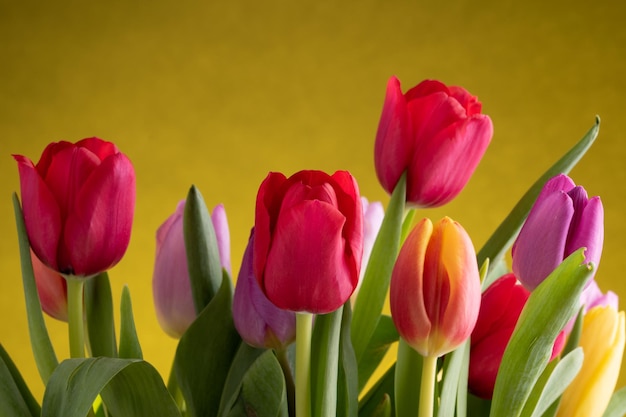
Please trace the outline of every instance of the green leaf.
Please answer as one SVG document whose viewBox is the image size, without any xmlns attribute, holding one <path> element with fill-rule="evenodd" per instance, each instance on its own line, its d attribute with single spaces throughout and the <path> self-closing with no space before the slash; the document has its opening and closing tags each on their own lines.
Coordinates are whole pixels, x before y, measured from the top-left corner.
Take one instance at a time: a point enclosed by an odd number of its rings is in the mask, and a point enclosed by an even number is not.
<svg viewBox="0 0 626 417">
<path fill-rule="evenodd" d="M 239 346 L 241 339 L 234 326 L 232 315 L 232 284 L 227 273 L 224 273 L 221 287 L 211 301 L 190 326 L 180 340 L 176 352 L 174 367 L 177 381 L 185 399 L 188 408 L 188 412 L 191 417 L 211 417 L 217 415 L 224 385 L 231 364 Z"/>
<path fill-rule="evenodd" d="M 32 395 L 17 368 L 2 345 L 0 343 L 0 416 L 23 417 L 35 417 L 40 415 L 41 408 Z"/>
<path fill-rule="evenodd" d="M 267 350 L 261 355 L 254 362 L 245 375 L 242 382 L 240 395 L 228 415 L 230 417 L 287 417 L 288 415 L 285 384 L 282 370 L 276 358 L 271 350 Z"/>
<path fill-rule="evenodd" d="M 613 394 L 609 403 L 602 417 L 621 417 L 626 415 L 626 386 L 617 391 Z"/>
<path fill-rule="evenodd" d="M 21 264 L 22 276 L 31 346 L 38 370 L 44 384 L 45 385 L 58 364 L 58 361 L 45 324 L 35 281 L 30 252 L 30 246 L 25 226 L 22 212 L 19 200 L 15 192 L 13 195 L 13 202 L 16 222 Z"/>
<path fill-rule="evenodd" d="M 338 386 L 337 417 L 357 417 L 358 413 L 358 396 L 359 392 L 358 381 L 358 367 L 356 357 L 352 346 L 350 330 L 351 326 L 352 314 L 350 300 L 344 304 L 341 327 L 340 344 L 339 379 Z"/>
<path fill-rule="evenodd" d="M 219 289 L 222 282 L 222 270 L 216 236 L 212 221 L 200 191 L 193 185 L 189 191 L 186 201 L 183 218 L 184 237 L 192 292 L 196 311 L 199 314 L 215 295 Z"/>
<path fill-rule="evenodd" d="M 494 262 L 498 262 L 512 244 L 517 234 L 521 228 L 531 208 L 544 185 L 549 179 L 561 173 L 567 174 L 578 162 L 591 146 L 595 140 L 599 131 L 600 120 L 597 116 L 594 126 L 587 132 L 583 138 L 552 166 L 535 182 L 514 207 L 510 213 L 498 227 L 479 252 L 477 256 L 479 265 L 483 263 L 485 259 L 489 258 Z M 497 277 L 490 274 L 488 277 L 489 282 L 484 283 L 483 288 L 487 288 Z"/>
<path fill-rule="evenodd" d="M 579 298 L 582 291 L 591 274 L 593 268 L 592 264 L 584 264 L 584 248 L 580 248 L 566 259 L 532 292 L 523 310 L 505 351 L 496 381 L 492 403 L 491 417 L 518 417 L 535 384 L 548 363 L 554 342 L 558 334 L 578 308 Z"/>
<path fill-rule="evenodd" d="M 582 332 L 582 328 L 584 313 L 584 307 L 581 307 L 576 317 L 576 319 L 568 337 L 565 345 L 561 354 L 563 357 L 578 347 L 580 339 Z"/>
<path fill-rule="evenodd" d="M 240 345 L 231 365 L 225 381 L 221 397 L 218 416 L 226 416 L 233 406 L 238 397 L 244 377 L 252 365 L 266 350 L 253 347 L 244 342 Z"/>
<path fill-rule="evenodd" d="M 112 295 L 108 273 L 104 272 L 92 278 L 85 281 L 84 288 L 84 299 L 89 349 L 92 356 L 96 356 L 117 357 L 117 346 L 114 321 Z"/>
<path fill-rule="evenodd" d="M 391 410 L 390 415 L 395 415 L 395 407 L 394 398 L 395 382 L 396 364 L 394 363 L 359 402 L 359 417 L 371 417 L 379 415 L 381 408 L 386 409 L 385 402 L 390 401 Z"/>
<path fill-rule="evenodd" d="M 141 417 L 152 417 L 157 415 L 163 417 L 180 417 L 180 413 L 173 401 L 156 369 L 146 362 L 141 360 L 99 357 L 83 359 L 69 359 L 61 363 L 52 375 L 44 395 L 41 417 L 56 417 L 61 416 L 82 417 L 88 414 L 97 396 L 101 393 L 104 402 L 111 415 Z"/>
<path fill-rule="evenodd" d="M 392 344 L 398 341 L 399 335 L 391 317 L 383 314 L 379 319 L 379 321 L 361 360 L 358 364 L 359 392 L 363 389 L 383 359 Z"/>
<path fill-rule="evenodd" d="M 460 377 L 463 372 L 469 365 L 469 355 L 465 354 L 469 351 L 469 339 L 451 353 L 445 355 L 444 362 L 443 382 L 441 392 L 441 399 L 437 416 L 440 417 L 455 417 L 455 413 L 460 382 Z M 467 385 L 466 380 L 465 385 Z"/>
<path fill-rule="evenodd" d="M 336 416 L 337 398 L 340 335 L 343 311 L 343 307 L 331 313 L 316 316 L 311 343 L 311 368 L 312 416 Z"/>
<path fill-rule="evenodd" d="M 382 401 L 378 405 L 371 415 L 373 417 L 391 417 L 392 409 L 391 397 L 387 394 L 383 394 Z"/>
<path fill-rule="evenodd" d="M 395 401 L 395 412 L 397 417 L 407 417 L 415 415 L 415 410 L 419 410 L 423 357 L 405 342 L 401 337 L 398 345 L 395 380 L 395 391 L 394 395 Z"/>
<path fill-rule="evenodd" d="M 132 309 L 132 305 L 130 293 L 128 286 L 124 284 L 122 292 L 120 309 L 121 311 L 121 318 L 120 339 L 119 356 L 123 358 L 143 359 L 142 351 L 136 331 Z"/>
<path fill-rule="evenodd" d="M 362 283 L 355 303 L 352 324 L 352 342 L 357 360 L 361 361 L 376 327 L 383 308 L 388 289 L 393 268 L 399 250 L 406 196 L 406 175 L 403 175 L 394 190 L 379 232 L 375 241 Z"/>
</svg>

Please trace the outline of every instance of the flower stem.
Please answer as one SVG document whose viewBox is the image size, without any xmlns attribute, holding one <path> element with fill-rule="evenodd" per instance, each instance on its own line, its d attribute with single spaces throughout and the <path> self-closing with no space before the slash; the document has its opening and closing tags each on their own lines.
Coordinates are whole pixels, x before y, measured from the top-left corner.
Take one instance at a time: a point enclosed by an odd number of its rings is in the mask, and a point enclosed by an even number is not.
<svg viewBox="0 0 626 417">
<path fill-rule="evenodd" d="M 437 356 L 426 356 L 423 358 L 422 373 L 420 391 L 419 417 L 433 417 L 433 407 L 434 391 L 437 362 Z"/>
<path fill-rule="evenodd" d="M 309 313 L 296 313 L 296 335 L 297 339 L 296 344 L 296 417 L 311 417 L 310 369 L 311 348 L 312 326 L 312 315 Z"/>
<path fill-rule="evenodd" d="M 69 336 L 70 358 L 85 358 L 84 347 L 84 334 L 83 311 L 83 292 L 84 280 L 71 277 L 66 277 L 68 302 L 68 316 Z"/>
</svg>

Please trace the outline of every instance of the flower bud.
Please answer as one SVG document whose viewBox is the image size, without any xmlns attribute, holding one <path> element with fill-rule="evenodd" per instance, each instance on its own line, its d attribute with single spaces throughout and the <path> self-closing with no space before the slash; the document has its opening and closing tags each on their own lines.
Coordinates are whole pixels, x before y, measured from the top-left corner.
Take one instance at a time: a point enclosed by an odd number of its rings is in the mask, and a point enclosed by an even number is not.
<svg viewBox="0 0 626 417">
<path fill-rule="evenodd" d="M 392 318 L 400 335 L 411 347 L 424 356 L 440 356 L 453 350 L 469 337 L 475 325 L 479 310 L 481 297 L 479 273 L 474 248 L 469 237 L 461 225 L 446 216 L 434 225 L 426 218 L 419 222 L 410 233 L 400 251 L 393 270 L 390 287 L 390 303 Z"/>
</svg>

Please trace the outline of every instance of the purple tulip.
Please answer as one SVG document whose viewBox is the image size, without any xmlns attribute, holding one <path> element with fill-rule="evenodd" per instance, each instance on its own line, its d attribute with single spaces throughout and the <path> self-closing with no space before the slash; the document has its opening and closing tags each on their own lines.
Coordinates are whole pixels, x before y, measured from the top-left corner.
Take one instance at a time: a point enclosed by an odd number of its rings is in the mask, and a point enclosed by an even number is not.
<svg viewBox="0 0 626 417">
<path fill-rule="evenodd" d="M 586 262 L 593 262 L 596 267 L 599 263 L 603 244 L 603 207 L 599 197 L 588 198 L 585 188 L 576 185 L 568 176 L 561 174 L 549 180 L 544 186 L 535 203 L 512 248 L 513 272 L 527 289 L 533 290 L 568 256 L 584 246 Z"/>
<path fill-rule="evenodd" d="M 185 200 L 181 200 L 178 205 L 176 211 L 158 229 L 157 236 L 155 263 L 153 278 L 153 296 L 158 320 L 164 331 L 172 337 L 179 338 L 194 320 L 196 315 L 191 289 L 184 239 L 183 226 L 183 216 L 185 205 Z M 230 239 L 228 225 L 223 205 L 218 205 L 213 209 L 212 220 L 217 239 L 221 265 L 230 273 Z"/>
<path fill-rule="evenodd" d="M 273 348 L 277 350 L 281 350 L 295 340 L 295 313 L 287 310 L 282 310 L 275 306 L 263 293 L 254 275 L 253 268 L 253 252 L 254 230 L 253 230 L 243 258 L 234 294 L 233 305 L 233 317 L 235 326 L 243 339 L 252 346 L 263 348 Z"/>
</svg>

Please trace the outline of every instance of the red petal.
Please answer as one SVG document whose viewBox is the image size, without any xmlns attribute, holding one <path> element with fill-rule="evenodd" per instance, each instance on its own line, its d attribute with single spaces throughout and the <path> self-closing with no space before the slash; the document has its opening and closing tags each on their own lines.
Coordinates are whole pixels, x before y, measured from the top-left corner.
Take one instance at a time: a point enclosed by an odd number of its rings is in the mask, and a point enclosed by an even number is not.
<svg viewBox="0 0 626 417">
<path fill-rule="evenodd" d="M 76 147 L 82 147 L 87 149 L 96 155 L 101 161 L 108 157 L 119 153 L 117 146 L 111 142 L 104 141 L 96 137 L 89 138 L 83 139 L 76 143 Z"/>
</svg>

